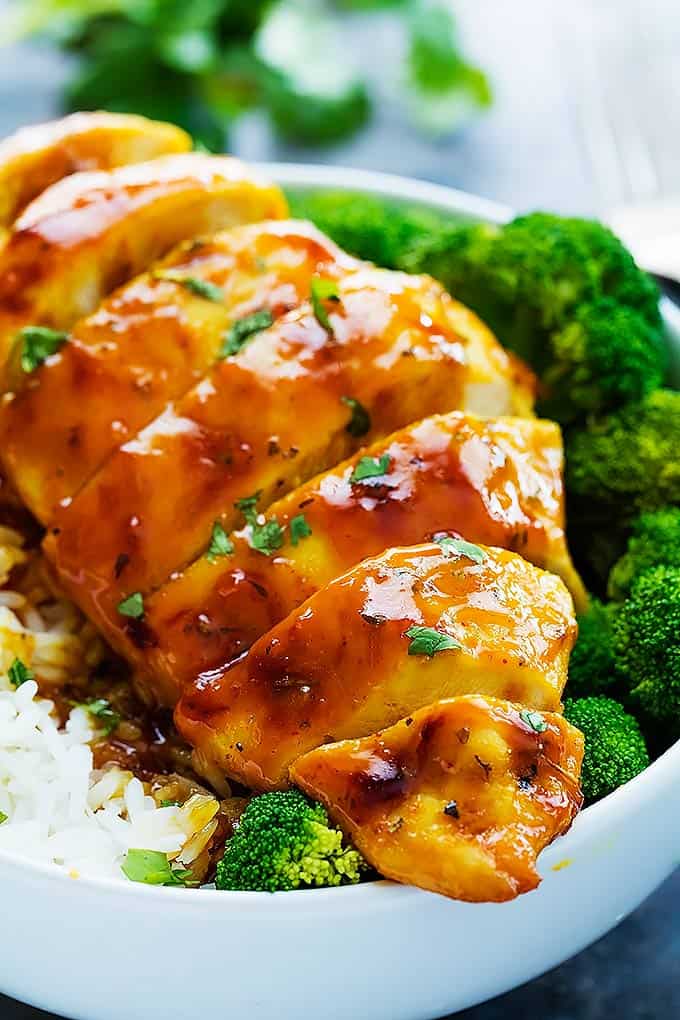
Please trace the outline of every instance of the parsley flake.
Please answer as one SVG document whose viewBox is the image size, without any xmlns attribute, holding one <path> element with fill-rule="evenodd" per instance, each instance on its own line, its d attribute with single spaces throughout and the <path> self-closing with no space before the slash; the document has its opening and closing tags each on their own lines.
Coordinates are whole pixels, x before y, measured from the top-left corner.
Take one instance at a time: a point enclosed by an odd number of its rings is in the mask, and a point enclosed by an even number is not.
<svg viewBox="0 0 680 1020">
<path fill-rule="evenodd" d="M 250 496 L 241 498 L 234 503 L 234 507 L 242 513 L 248 523 L 252 524 L 256 523 L 257 515 L 257 504 L 261 495 L 261 489 Z"/>
<path fill-rule="evenodd" d="M 212 528 L 211 540 L 206 555 L 207 560 L 212 564 L 216 562 L 217 558 L 231 555 L 234 551 L 234 547 L 233 543 L 226 533 L 219 521 L 215 521 Z"/>
<path fill-rule="evenodd" d="M 254 549 L 263 554 L 269 556 L 283 545 L 284 539 L 284 530 L 275 518 L 262 524 L 256 522 L 251 524 L 251 545 Z"/>
<path fill-rule="evenodd" d="M 0 825 L 4 824 L 8 819 L 8 814 L 7 816 L 4 812 L 0 811 Z"/>
<path fill-rule="evenodd" d="M 546 731 L 548 727 L 546 722 L 542 715 L 538 712 L 524 709 L 526 710 L 519 711 L 520 719 L 533 730 L 538 733 L 541 733 Z"/>
<path fill-rule="evenodd" d="M 26 682 L 34 679 L 34 673 L 19 658 L 15 658 L 10 666 L 8 670 L 8 678 L 11 683 L 16 689 Z"/>
<path fill-rule="evenodd" d="M 112 707 L 109 701 L 105 699 L 98 699 L 78 706 L 83 708 L 100 723 L 105 736 L 110 736 L 117 728 L 121 721 L 121 716 Z"/>
<path fill-rule="evenodd" d="M 45 362 L 47 358 L 56 353 L 68 339 L 68 333 L 41 326 L 27 326 L 20 330 L 19 337 L 21 344 L 21 353 L 20 362 L 22 370 L 27 374 L 33 372 Z"/>
<path fill-rule="evenodd" d="M 421 626 L 412 626 L 405 633 L 411 640 L 408 651 L 408 655 L 425 655 L 431 658 L 436 654 L 445 650 L 462 649 L 462 645 L 449 635 L 432 628 Z"/>
<path fill-rule="evenodd" d="M 462 539 L 453 538 L 448 536 L 443 536 L 435 539 L 436 543 L 440 545 L 443 551 L 447 554 L 459 556 L 463 556 L 478 564 L 484 561 L 485 557 L 485 553 L 480 547 Z"/>
<path fill-rule="evenodd" d="M 219 358 L 222 359 L 237 354 L 255 334 L 270 327 L 274 320 L 271 311 L 266 308 L 243 317 L 233 322 L 224 337 L 224 341 L 219 353 Z"/>
<path fill-rule="evenodd" d="M 389 454 L 383 454 L 379 458 L 375 458 L 367 456 L 360 458 L 353 471 L 350 477 L 350 484 L 355 484 L 368 479 L 384 476 L 388 470 L 391 463 L 391 458 Z"/>
<path fill-rule="evenodd" d="M 186 870 L 173 869 L 165 853 L 157 851 L 138 849 L 129 849 L 120 868 L 129 880 L 145 884 L 164 886 L 186 886 L 187 880 L 191 878 L 191 872 Z"/>
<path fill-rule="evenodd" d="M 172 282 L 182 286 L 187 290 L 194 294 L 207 300 L 219 303 L 223 302 L 224 298 L 224 294 L 221 288 L 213 283 L 191 276 L 182 276 L 181 274 L 170 271 L 162 271 L 156 274 L 158 278 Z"/>
<path fill-rule="evenodd" d="M 121 615 L 135 619 L 141 618 L 144 614 L 144 606 L 142 592 L 135 592 L 118 603 L 117 610 Z"/>
<path fill-rule="evenodd" d="M 291 542 L 293 546 L 297 546 L 300 541 L 312 534 L 312 530 L 307 521 L 304 512 L 297 515 L 290 520 L 290 528 Z"/>
<path fill-rule="evenodd" d="M 355 398 L 347 396 L 342 396 L 340 400 L 351 409 L 351 417 L 349 422 L 346 427 L 346 431 L 351 435 L 355 437 L 360 437 L 366 435 L 369 431 L 371 427 L 371 419 L 369 414 L 365 407 Z"/>
<path fill-rule="evenodd" d="M 319 324 L 331 334 L 333 331 L 324 302 L 330 301 L 336 304 L 340 302 L 340 298 L 337 281 L 325 278 L 317 277 L 312 279 L 311 284 L 311 301 L 314 314 Z"/>
</svg>

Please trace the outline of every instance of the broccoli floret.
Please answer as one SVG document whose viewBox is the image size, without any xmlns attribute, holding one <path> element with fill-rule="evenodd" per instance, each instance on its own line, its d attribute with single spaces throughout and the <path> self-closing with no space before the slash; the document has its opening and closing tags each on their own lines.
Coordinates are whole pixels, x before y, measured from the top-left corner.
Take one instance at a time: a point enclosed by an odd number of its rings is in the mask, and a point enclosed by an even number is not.
<svg viewBox="0 0 680 1020">
<path fill-rule="evenodd" d="M 605 417 L 590 420 L 584 427 L 572 430 L 567 439 L 567 462 L 566 479 L 567 489 L 574 500 L 574 517 L 604 518 L 628 524 L 641 512 L 680 502 L 680 460 L 677 455 L 680 444 L 680 392 L 662 389 L 653 392 L 642 401 L 625 407 Z"/>
<path fill-rule="evenodd" d="M 568 688 L 570 694 L 589 695 L 601 692 L 616 683 L 615 665 L 612 629 L 615 607 L 610 605 L 604 605 L 600 600 L 591 597 L 588 611 L 578 617 L 578 638 L 570 658 Z"/>
<path fill-rule="evenodd" d="M 660 565 L 646 570 L 632 584 L 630 595 L 621 605 L 614 618 L 613 632 L 614 650 L 617 671 L 627 684 L 632 699 L 653 719 L 669 724 L 675 733 L 680 733 L 680 567 Z"/>
<path fill-rule="evenodd" d="M 655 511 L 643 513 L 633 523 L 626 553 L 615 564 L 609 576 L 608 594 L 611 599 L 622 600 L 629 594 L 631 586 L 635 579 L 648 568 L 664 564 L 680 568 L 680 507 L 665 507 Z"/>
<path fill-rule="evenodd" d="M 441 218 L 423 208 L 401 205 L 370 196 L 341 191 L 325 191 L 305 194 L 292 192 L 288 196 L 292 214 L 299 218 L 309 219 L 346 251 L 358 257 L 391 269 L 402 269 L 404 255 L 421 235 L 438 234 L 441 229 Z"/>
<path fill-rule="evenodd" d="M 636 311 L 610 298 L 602 298 L 595 302 L 580 306 L 566 327 L 551 336 L 552 359 L 543 374 L 542 381 L 547 396 L 542 403 L 542 413 L 566 422 L 584 412 L 606 411 L 640 399 L 662 384 L 666 368 L 666 354 L 661 332 Z"/>
<path fill-rule="evenodd" d="M 649 757 L 645 742 L 636 719 L 625 711 L 620 703 L 610 698 L 598 696 L 565 700 L 564 715 L 570 723 L 583 732 L 585 739 L 585 750 L 581 781 L 583 792 L 588 801 L 598 800 L 633 778 L 649 765 Z"/>
<path fill-rule="evenodd" d="M 252 800 L 241 817 L 232 838 L 228 841 L 223 859 L 217 866 L 216 883 L 219 890 L 286 891 L 307 887 L 335 886 L 358 882 L 367 866 L 358 851 L 350 846 L 343 846 L 343 833 L 329 825 L 329 819 L 323 806 L 310 800 L 296 789 L 260 795 Z"/>
<path fill-rule="evenodd" d="M 667 366 L 656 284 L 637 267 L 631 255 L 606 227 L 591 221 L 536 212 L 513 221 L 503 228 L 471 226 L 419 239 L 403 261 L 411 270 L 427 271 L 442 281 L 455 296 L 469 305 L 488 323 L 503 343 L 528 361 L 541 378 L 544 400 L 542 410 L 566 422 L 588 411 L 602 411 L 641 397 L 661 383 Z"/>
</svg>

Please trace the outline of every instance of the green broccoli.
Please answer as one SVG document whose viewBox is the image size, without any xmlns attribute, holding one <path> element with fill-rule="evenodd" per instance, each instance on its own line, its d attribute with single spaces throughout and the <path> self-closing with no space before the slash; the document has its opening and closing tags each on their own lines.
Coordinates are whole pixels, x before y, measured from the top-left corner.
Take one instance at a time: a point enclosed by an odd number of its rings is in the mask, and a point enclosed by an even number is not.
<svg viewBox="0 0 680 1020">
<path fill-rule="evenodd" d="M 307 887 L 335 886 L 358 882 L 367 866 L 358 851 L 350 846 L 343 846 L 343 833 L 329 825 L 329 819 L 323 806 L 310 800 L 295 788 L 261 795 L 251 800 L 239 820 L 238 826 L 227 844 L 224 856 L 217 868 L 216 885 L 219 890 L 286 891 Z"/>
<path fill-rule="evenodd" d="M 680 567 L 660 565 L 646 570 L 633 582 L 629 596 L 621 605 L 614 618 L 613 631 L 613 643 L 617 671 L 628 687 L 630 697 L 651 719 L 668 724 L 676 734 L 680 733 Z"/>
<path fill-rule="evenodd" d="M 680 460 L 677 455 L 680 444 L 680 392 L 662 389 L 653 392 L 640 402 L 631 404 L 608 416 L 590 419 L 584 427 L 573 429 L 567 438 L 566 449 L 567 458 L 566 487 L 572 498 L 572 518 L 599 519 L 628 526 L 638 513 L 671 504 L 680 503 Z"/>
<path fill-rule="evenodd" d="M 570 694 L 587 695 L 599 693 L 616 683 L 615 664 L 613 648 L 613 622 L 615 607 L 603 604 L 600 600 L 591 597 L 590 604 L 587 612 L 578 617 L 579 632 L 577 641 L 570 658 L 568 688 Z"/>
<path fill-rule="evenodd" d="M 581 782 L 586 801 L 593 801 L 605 796 L 633 778 L 649 765 L 649 757 L 645 742 L 636 719 L 625 711 L 620 703 L 610 698 L 598 696 L 565 700 L 564 717 L 585 735 L 585 748 Z"/>
<path fill-rule="evenodd" d="M 390 269 L 401 269 L 404 255 L 422 234 L 438 233 L 442 229 L 440 216 L 423 208 L 403 205 L 367 195 L 341 191 L 330 191 L 299 193 L 292 191 L 288 196 L 292 214 L 296 217 L 310 220 L 345 250 L 351 254 Z"/>
<path fill-rule="evenodd" d="M 643 513 L 633 523 L 626 553 L 620 558 L 611 570 L 608 583 L 608 594 L 611 599 L 620 601 L 628 595 L 634 580 L 648 568 L 664 564 L 680 568 L 680 507 L 663 507 L 658 510 Z"/>
<path fill-rule="evenodd" d="M 552 359 L 541 377 L 546 396 L 541 405 L 542 413 L 566 422 L 584 412 L 609 410 L 642 398 L 662 384 L 666 367 L 665 348 L 661 331 L 631 307 L 620 304 L 612 298 L 606 297 L 589 304 L 581 305 L 564 328 L 553 333 L 550 340 Z"/>
</svg>

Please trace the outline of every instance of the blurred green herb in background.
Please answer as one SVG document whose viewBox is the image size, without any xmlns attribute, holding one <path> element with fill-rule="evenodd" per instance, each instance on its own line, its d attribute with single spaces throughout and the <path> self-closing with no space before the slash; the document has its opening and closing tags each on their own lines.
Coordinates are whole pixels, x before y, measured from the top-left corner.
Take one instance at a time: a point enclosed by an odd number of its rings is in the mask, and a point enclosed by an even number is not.
<svg viewBox="0 0 680 1020">
<path fill-rule="evenodd" d="M 483 72 L 463 59 L 454 19 L 447 0 L 162 0 L 15 0 L 3 26 L 4 42 L 27 36 L 44 36 L 79 59 L 63 100 L 67 109 L 103 109 L 138 113 L 175 122 L 188 130 L 204 146 L 219 151 L 227 145 L 230 124 L 243 112 L 254 109 L 266 111 L 279 137 L 298 144 L 331 144 L 357 131 L 370 117 L 373 101 L 369 85 L 357 64 L 341 16 L 391 17 L 399 24 L 403 41 L 401 68 L 385 67 L 385 75 L 394 78 L 408 116 L 424 130 L 438 136 L 458 129 L 492 102 L 491 88 Z M 376 60 L 380 60 L 379 19 L 376 23 Z"/>
</svg>

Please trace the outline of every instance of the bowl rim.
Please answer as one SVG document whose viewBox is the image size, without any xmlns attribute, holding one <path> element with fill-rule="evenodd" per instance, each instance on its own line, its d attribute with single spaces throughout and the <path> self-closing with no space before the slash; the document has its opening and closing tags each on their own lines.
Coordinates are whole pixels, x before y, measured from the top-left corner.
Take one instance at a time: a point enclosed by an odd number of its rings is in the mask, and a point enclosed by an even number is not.
<svg viewBox="0 0 680 1020">
<path fill-rule="evenodd" d="M 87 894 L 96 892 L 106 897 L 144 897 L 153 899 L 155 911 L 163 902 L 172 913 L 179 902 L 183 909 L 201 913 L 212 911 L 235 910 L 253 916 L 269 912 L 274 901 L 305 914 L 327 911 L 331 899 L 334 912 L 343 906 L 346 913 L 362 913 L 366 910 L 392 909 L 400 904 L 438 895 L 384 879 L 348 886 L 272 893 L 240 891 L 209 895 L 213 890 L 150 886 L 114 878 L 83 875 L 74 878 L 54 865 L 0 850 L 0 867 L 9 868 L 27 881 L 41 886 L 70 883 Z M 492 222 L 505 222 L 514 214 L 508 206 L 446 186 L 386 173 L 345 167 L 290 163 L 254 163 L 254 168 L 285 187 L 333 188 L 400 200 Z M 539 857 L 539 863 L 556 858 L 553 869 L 573 860 L 581 847 L 598 842 L 624 825 L 648 799 L 662 797 L 666 788 L 676 785 L 680 770 L 680 743 L 679 739 L 634 779 L 579 814 L 569 831 L 548 847 Z M 662 308 L 666 322 L 680 338 L 680 311 L 669 302 L 663 300 Z M 467 909 L 493 905 L 448 901 L 452 909 Z"/>
</svg>

